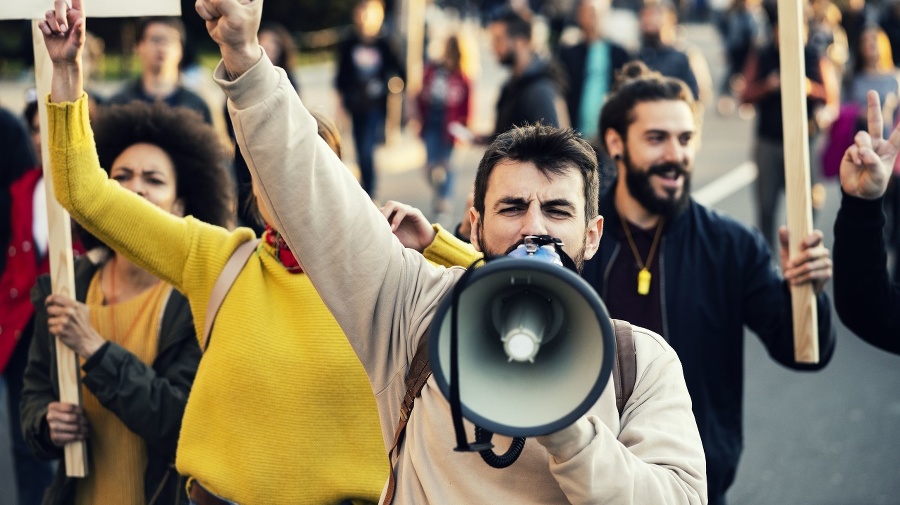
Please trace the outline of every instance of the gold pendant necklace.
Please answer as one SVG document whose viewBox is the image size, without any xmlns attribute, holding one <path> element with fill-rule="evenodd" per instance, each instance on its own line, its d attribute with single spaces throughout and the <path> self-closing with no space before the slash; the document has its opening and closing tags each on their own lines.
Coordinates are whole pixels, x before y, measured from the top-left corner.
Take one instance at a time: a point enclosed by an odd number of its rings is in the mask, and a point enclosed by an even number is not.
<svg viewBox="0 0 900 505">
<path fill-rule="evenodd" d="M 638 267 L 639 269 L 637 280 L 637 292 L 641 295 L 646 295 L 649 293 L 652 276 L 649 268 L 652 263 L 654 255 L 660 239 L 664 223 L 664 218 L 660 217 L 658 221 L 656 231 L 646 262 L 642 261 L 631 233 L 630 228 L 625 218 L 621 217 L 622 226 Z"/>
</svg>

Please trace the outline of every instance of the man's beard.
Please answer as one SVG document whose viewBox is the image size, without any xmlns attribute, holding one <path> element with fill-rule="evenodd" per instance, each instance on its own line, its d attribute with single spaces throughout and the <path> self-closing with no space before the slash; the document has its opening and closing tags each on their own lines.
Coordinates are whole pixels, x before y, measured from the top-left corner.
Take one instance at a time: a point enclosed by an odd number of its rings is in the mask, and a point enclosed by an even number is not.
<svg viewBox="0 0 900 505">
<path fill-rule="evenodd" d="M 483 254 L 485 262 L 488 262 L 494 259 L 507 256 L 518 247 L 524 243 L 524 240 L 514 244 L 501 254 L 490 250 L 483 238 L 482 232 L 483 228 L 483 220 L 479 216 L 479 224 L 477 236 L 478 245 Z M 585 237 L 579 249 L 576 253 L 574 257 L 570 257 L 575 266 L 576 273 L 581 274 L 583 270 L 587 238 L 587 233 L 585 233 Z M 569 255 L 565 251 L 559 251 L 563 254 Z"/>
<path fill-rule="evenodd" d="M 623 161 L 626 168 L 626 185 L 629 192 L 647 211 L 668 218 L 676 217 L 687 205 L 690 197 L 690 174 L 685 163 L 664 163 L 650 166 L 646 171 L 639 170 L 633 166 L 627 151 L 623 154 Z M 683 176 L 683 184 L 680 196 L 676 196 L 676 190 L 667 190 L 668 197 L 661 197 L 657 195 L 649 179 L 654 175 L 663 176 L 673 171 L 676 176 Z"/>
<path fill-rule="evenodd" d="M 503 66 L 509 68 L 513 67 L 515 65 L 516 57 L 515 53 L 512 49 L 508 49 L 506 53 L 498 57 L 498 63 Z"/>
<path fill-rule="evenodd" d="M 657 48 L 662 46 L 661 34 L 659 32 L 653 33 L 646 32 L 648 33 L 642 33 L 640 37 L 642 45 L 646 47 Z"/>
</svg>

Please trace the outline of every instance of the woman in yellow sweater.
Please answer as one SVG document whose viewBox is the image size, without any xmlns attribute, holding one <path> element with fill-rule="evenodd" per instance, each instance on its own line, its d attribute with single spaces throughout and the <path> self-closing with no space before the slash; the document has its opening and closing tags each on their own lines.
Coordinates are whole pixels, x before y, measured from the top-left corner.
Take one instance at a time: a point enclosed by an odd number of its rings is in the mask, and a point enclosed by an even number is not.
<svg viewBox="0 0 900 505">
<path fill-rule="evenodd" d="M 377 502 L 389 470 L 372 390 L 353 349 L 275 230 L 269 230 L 235 279 L 218 312 L 188 400 L 177 450 L 177 470 L 190 478 L 190 496 L 199 503 L 280 504 L 328 504 L 351 500 Z M 58 15 L 51 13 L 41 26 L 54 67 L 49 116 L 56 197 L 83 227 L 138 265 L 171 284 L 188 298 L 198 335 L 202 335 L 210 293 L 226 262 L 240 245 L 256 237 L 246 227 L 231 231 L 201 221 L 192 216 L 178 217 L 166 213 L 108 180 L 100 167 L 87 114 L 79 56 L 83 43 L 84 17 L 79 0 Z"/>
<path fill-rule="evenodd" d="M 44 497 L 43 504 L 172 504 L 186 501 L 184 486 L 172 466 L 187 397 L 201 357 L 187 300 L 156 276 L 96 243 L 92 236 L 83 239 L 97 263 L 83 256 L 75 261 L 75 300 L 62 295 L 51 295 L 49 276 L 40 277 L 31 297 L 36 310 L 35 331 L 24 376 L 21 412 L 25 441 L 37 457 L 58 460 L 66 443 L 86 439 L 89 450 L 88 477 L 69 480 L 62 464 Z M 168 215 L 191 214 L 222 226 L 232 220 L 232 193 L 225 168 L 225 152 L 213 130 L 191 111 L 137 103 L 106 108 L 96 120 L 98 148 L 103 164 L 111 169 L 108 177 L 156 212 Z M 55 343 L 57 337 L 80 356 L 83 406 L 60 402 L 57 385 Z M 142 233 L 140 227 L 130 223 L 135 233 Z M 104 172 L 97 174 L 109 183 Z"/>
</svg>

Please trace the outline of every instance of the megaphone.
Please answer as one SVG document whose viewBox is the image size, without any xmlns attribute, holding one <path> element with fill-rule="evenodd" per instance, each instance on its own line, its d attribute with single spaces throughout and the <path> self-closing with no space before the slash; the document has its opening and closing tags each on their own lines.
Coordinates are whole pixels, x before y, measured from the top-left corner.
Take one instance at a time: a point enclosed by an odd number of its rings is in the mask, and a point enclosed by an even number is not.
<svg viewBox="0 0 900 505">
<path fill-rule="evenodd" d="M 461 280 L 454 293 L 443 300 L 432 323 L 429 345 L 430 362 L 438 385 L 453 407 L 458 394 L 460 414 L 476 425 L 491 432 L 514 437 L 528 437 L 549 434 L 571 425 L 594 405 L 608 383 L 614 359 L 615 338 L 608 312 L 594 289 L 578 275 L 547 258 L 554 256 L 552 245 L 535 246 L 527 241 L 522 247 L 529 253 L 495 259 L 467 272 L 468 280 Z M 455 350 L 453 334 L 454 325 L 457 333 Z"/>
</svg>

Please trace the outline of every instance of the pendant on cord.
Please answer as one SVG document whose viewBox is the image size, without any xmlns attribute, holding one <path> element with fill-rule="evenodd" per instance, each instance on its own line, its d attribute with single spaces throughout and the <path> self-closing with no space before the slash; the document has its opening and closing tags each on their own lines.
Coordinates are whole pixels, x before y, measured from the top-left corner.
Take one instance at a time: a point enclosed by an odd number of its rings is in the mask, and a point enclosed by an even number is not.
<svg viewBox="0 0 900 505">
<path fill-rule="evenodd" d="M 637 290 L 638 294 L 643 295 L 648 295 L 650 288 L 651 278 L 652 276 L 650 272 L 647 268 L 642 268 L 638 274 L 638 285 Z"/>
</svg>

